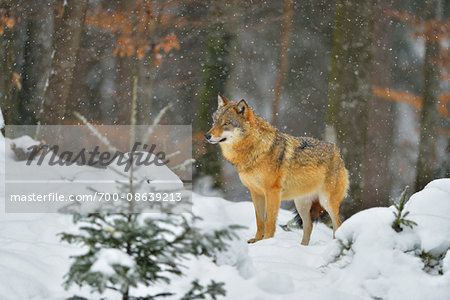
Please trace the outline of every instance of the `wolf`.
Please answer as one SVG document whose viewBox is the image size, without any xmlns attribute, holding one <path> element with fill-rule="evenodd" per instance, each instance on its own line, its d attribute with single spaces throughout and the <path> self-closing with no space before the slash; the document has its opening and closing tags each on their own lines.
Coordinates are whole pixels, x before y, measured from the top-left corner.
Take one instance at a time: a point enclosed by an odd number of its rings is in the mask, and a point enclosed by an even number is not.
<svg viewBox="0 0 450 300">
<path fill-rule="evenodd" d="M 341 155 L 338 149 L 334 144 L 307 137 L 294 137 L 280 132 L 262 118 L 256 115 L 244 100 L 237 102 L 231 101 L 219 94 L 217 111 L 213 114 L 213 126 L 204 136 L 207 141 L 212 144 L 219 144 L 223 155 L 237 170 L 242 183 L 249 189 L 255 210 L 257 230 L 254 238 L 249 239 L 248 244 L 273 237 L 276 229 L 276 221 L 281 200 L 289 200 L 294 199 L 295 206 L 303 223 L 303 230 L 302 245 L 308 245 L 312 229 L 312 218 L 318 217 L 324 210 L 330 215 L 333 227 L 333 237 L 341 222 L 339 216 L 340 203 L 346 195 L 349 181 L 347 172 Z"/>
</svg>

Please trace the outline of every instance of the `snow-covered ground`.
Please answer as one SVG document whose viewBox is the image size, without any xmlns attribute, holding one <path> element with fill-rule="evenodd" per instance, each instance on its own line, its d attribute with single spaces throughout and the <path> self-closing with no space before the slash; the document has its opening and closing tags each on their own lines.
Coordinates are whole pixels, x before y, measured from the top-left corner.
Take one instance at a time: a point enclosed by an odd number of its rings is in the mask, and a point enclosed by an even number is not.
<svg viewBox="0 0 450 300">
<path fill-rule="evenodd" d="M 309 246 L 300 246 L 301 230 L 286 232 L 279 227 L 274 238 L 248 245 L 245 241 L 255 233 L 255 221 L 253 205 L 248 202 L 231 202 L 215 197 L 193 196 L 193 212 L 203 218 L 201 225 L 205 230 L 219 228 L 226 225 L 237 224 L 248 227 L 238 232 L 240 239 L 232 241 L 229 251 L 219 254 L 216 264 L 206 257 L 186 262 L 186 277 L 175 277 L 170 285 L 170 292 L 186 291 L 191 281 L 198 277 L 203 284 L 212 280 L 225 282 L 226 299 L 427 299 L 449 299 L 450 291 L 450 213 L 450 179 L 441 179 L 431 183 L 422 191 L 412 196 L 406 207 L 410 212 L 409 218 L 419 224 L 413 229 L 406 228 L 398 234 L 391 227 L 393 219 L 393 208 L 375 208 L 363 211 L 344 222 L 337 232 L 337 240 L 332 240 L 332 231 L 322 223 L 315 224 Z M 76 294 L 98 299 L 100 295 L 91 295 L 87 286 L 80 291 L 77 286 L 66 292 L 62 287 L 63 276 L 68 270 L 70 264 L 69 255 L 81 253 L 83 249 L 61 243 L 56 233 L 73 229 L 72 217 L 61 214 L 4 214 L 4 138 L 0 135 L 0 255 L 0 299 L 63 299 Z M 415 254 L 423 251 L 434 255 L 447 254 L 440 264 L 442 275 L 424 272 L 422 260 Z M 278 224 L 286 224 L 293 217 L 289 211 L 280 210 Z M 165 290 L 167 286 L 158 286 L 151 289 L 152 294 Z M 107 299 L 117 299 L 117 295 L 109 293 Z M 146 292 L 141 289 L 135 293 Z"/>
</svg>

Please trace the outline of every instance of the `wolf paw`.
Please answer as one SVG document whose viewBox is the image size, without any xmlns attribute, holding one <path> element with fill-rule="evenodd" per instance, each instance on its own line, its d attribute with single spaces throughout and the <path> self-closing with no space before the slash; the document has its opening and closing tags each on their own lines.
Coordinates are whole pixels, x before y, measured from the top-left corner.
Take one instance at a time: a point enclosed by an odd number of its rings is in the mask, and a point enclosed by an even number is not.
<svg viewBox="0 0 450 300">
<path fill-rule="evenodd" d="M 252 238 L 248 240 L 247 243 L 251 244 L 256 242 L 262 239 L 260 238 L 261 239 L 254 238 Z"/>
</svg>

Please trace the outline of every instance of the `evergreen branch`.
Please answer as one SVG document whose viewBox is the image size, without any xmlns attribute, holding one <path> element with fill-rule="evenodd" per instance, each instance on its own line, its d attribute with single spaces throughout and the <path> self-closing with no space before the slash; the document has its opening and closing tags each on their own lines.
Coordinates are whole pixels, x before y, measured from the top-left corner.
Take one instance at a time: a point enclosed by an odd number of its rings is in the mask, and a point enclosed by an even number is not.
<svg viewBox="0 0 450 300">
<path fill-rule="evenodd" d="M 406 219 L 406 215 L 407 217 L 409 213 L 409 211 L 403 211 L 406 203 L 407 202 L 406 198 L 409 187 L 410 186 L 406 186 L 401 196 L 398 204 L 392 201 L 396 210 L 398 210 L 393 212 L 395 218 L 392 224 L 392 228 L 397 232 L 401 232 L 403 229 L 402 225 L 408 227 L 412 229 L 414 227 L 412 226 L 417 226 L 417 223 L 411 220 Z"/>
</svg>

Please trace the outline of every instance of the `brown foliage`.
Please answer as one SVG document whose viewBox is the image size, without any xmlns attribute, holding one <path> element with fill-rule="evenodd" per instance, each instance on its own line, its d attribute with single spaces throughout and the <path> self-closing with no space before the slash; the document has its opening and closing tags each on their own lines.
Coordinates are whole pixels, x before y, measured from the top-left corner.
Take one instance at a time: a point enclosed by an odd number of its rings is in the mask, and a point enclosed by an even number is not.
<svg viewBox="0 0 450 300">
<path fill-rule="evenodd" d="M 413 94 L 405 91 L 399 91 L 393 90 L 389 88 L 385 88 L 374 86 L 372 88 L 374 94 L 378 97 L 383 99 L 392 100 L 398 102 L 408 103 L 416 109 L 421 111 L 422 107 L 422 97 Z M 442 93 L 439 98 L 439 102 L 438 111 L 441 116 L 446 117 L 450 117 L 450 112 L 449 108 L 450 104 L 450 93 Z"/>
<path fill-rule="evenodd" d="M 159 44 L 158 44 L 154 47 L 155 61 L 156 65 L 160 66 L 162 62 L 162 57 L 161 52 L 163 52 L 167 54 L 173 49 L 179 50 L 180 46 L 178 40 L 174 34 L 169 34 L 161 40 Z"/>
<path fill-rule="evenodd" d="M 440 95 L 439 99 L 439 103 L 438 112 L 442 115 L 448 118 L 450 118 L 450 112 L 449 108 L 450 104 L 450 93 L 444 93 Z"/>
<path fill-rule="evenodd" d="M 394 18 L 405 22 L 414 27 L 414 32 L 411 36 L 416 39 L 421 38 L 431 42 L 439 42 L 441 55 L 433 60 L 434 63 L 438 64 L 442 71 L 440 79 L 450 81 L 450 73 L 448 69 L 450 65 L 450 51 L 447 46 L 444 46 L 442 42 L 450 37 L 450 20 L 446 19 L 442 20 L 440 19 L 424 20 L 412 14 L 402 11 L 390 10 L 386 13 Z M 403 91 L 396 91 L 388 88 L 384 88 L 373 86 L 373 91 L 376 96 L 385 99 L 408 103 L 418 110 L 422 109 L 422 97 Z M 450 103 L 450 93 L 442 93 L 439 98 L 439 103 L 438 110 L 439 114 L 445 117 L 450 117 L 449 105 Z"/>
<path fill-rule="evenodd" d="M 12 76 L 12 80 L 13 86 L 14 86 L 19 90 L 23 89 L 22 88 L 22 85 L 20 80 L 20 76 L 17 72 L 13 72 Z"/>
<path fill-rule="evenodd" d="M 0 8 L 0 35 L 3 35 L 6 29 L 11 29 L 15 26 L 16 22 L 16 20 L 14 16 L 13 17 L 11 13 L 8 9 L 2 8 Z"/>
<path fill-rule="evenodd" d="M 154 54 L 155 65 L 161 66 L 163 54 L 167 54 L 173 49 L 179 50 L 179 43 L 177 38 L 174 34 L 170 34 L 160 39 L 156 37 L 152 29 L 154 25 L 165 20 L 159 15 L 155 15 L 151 1 L 145 0 L 137 0 L 131 9 L 111 12 L 103 10 L 101 7 L 97 6 L 92 13 L 88 14 L 85 21 L 87 25 L 94 27 L 106 32 L 109 32 L 117 36 L 117 40 L 116 47 L 113 54 L 122 57 L 126 56 L 130 57 L 135 55 L 138 59 L 142 59 L 148 55 Z"/>
<path fill-rule="evenodd" d="M 440 43 L 440 56 L 435 58 L 433 62 L 439 65 L 442 70 L 441 78 L 444 80 L 450 81 L 450 73 L 449 69 L 450 63 L 450 51 L 447 45 L 440 42 L 450 39 L 450 19 L 440 19 L 424 20 L 412 14 L 395 10 L 388 10 L 387 15 L 405 22 L 412 26 L 414 30 L 412 34 L 412 38 L 417 39 L 422 38 L 428 41 Z"/>
<path fill-rule="evenodd" d="M 415 28 L 415 32 L 413 34 L 413 38 L 424 38 L 431 41 L 440 41 L 450 36 L 450 21 L 447 19 L 443 20 L 437 19 L 428 20 L 426 21 L 412 14 L 408 14 L 407 12 L 394 10 L 387 11 L 387 15 L 407 23 Z"/>
<path fill-rule="evenodd" d="M 388 88 L 382 88 L 377 86 L 373 86 L 372 89 L 375 95 L 380 98 L 397 101 L 398 102 L 402 102 L 407 103 L 414 107 L 415 109 L 420 110 L 422 107 L 422 97 L 413 94 L 405 91 L 398 91 Z"/>
</svg>

